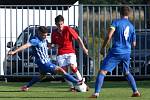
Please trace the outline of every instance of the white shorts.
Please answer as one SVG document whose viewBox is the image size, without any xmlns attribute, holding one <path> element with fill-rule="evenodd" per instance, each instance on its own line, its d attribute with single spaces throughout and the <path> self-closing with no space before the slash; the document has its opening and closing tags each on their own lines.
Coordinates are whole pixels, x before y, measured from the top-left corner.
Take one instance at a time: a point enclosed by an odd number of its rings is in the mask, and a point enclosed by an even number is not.
<svg viewBox="0 0 150 100">
<path fill-rule="evenodd" d="M 65 54 L 57 56 L 57 60 L 60 67 L 64 66 L 68 66 L 70 64 L 75 64 L 73 65 L 77 66 L 76 57 L 77 56 L 73 53 L 68 53 L 70 54 Z"/>
</svg>

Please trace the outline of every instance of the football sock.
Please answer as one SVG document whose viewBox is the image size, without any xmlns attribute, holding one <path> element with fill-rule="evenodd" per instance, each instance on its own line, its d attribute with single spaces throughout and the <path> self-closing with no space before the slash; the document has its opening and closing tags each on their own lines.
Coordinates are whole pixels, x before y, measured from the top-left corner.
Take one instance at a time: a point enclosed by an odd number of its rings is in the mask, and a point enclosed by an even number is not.
<svg viewBox="0 0 150 100">
<path fill-rule="evenodd" d="M 30 87 L 37 82 L 41 80 L 40 79 L 38 76 L 34 76 L 31 81 L 27 84 L 27 87 Z"/>
<path fill-rule="evenodd" d="M 99 72 L 96 79 L 95 88 L 95 93 L 99 93 L 101 91 L 101 87 L 102 87 L 105 75 L 100 73 Z"/>
<path fill-rule="evenodd" d="M 64 76 L 64 78 L 68 79 L 67 80 L 77 84 L 79 81 L 76 79 L 71 75 L 67 73 L 65 73 Z"/>
<path fill-rule="evenodd" d="M 126 78 L 128 81 L 128 82 L 131 87 L 133 91 L 134 92 L 138 91 L 137 90 L 136 82 L 135 82 L 134 78 L 130 72 L 126 77 Z"/>
<path fill-rule="evenodd" d="M 82 80 L 82 77 L 78 70 L 77 71 L 76 73 L 75 73 L 78 79 L 81 80 Z"/>
<path fill-rule="evenodd" d="M 82 77 L 79 71 L 78 71 L 77 67 L 73 67 L 75 68 L 72 68 L 72 72 L 76 75 L 79 80 L 82 80 Z"/>
</svg>

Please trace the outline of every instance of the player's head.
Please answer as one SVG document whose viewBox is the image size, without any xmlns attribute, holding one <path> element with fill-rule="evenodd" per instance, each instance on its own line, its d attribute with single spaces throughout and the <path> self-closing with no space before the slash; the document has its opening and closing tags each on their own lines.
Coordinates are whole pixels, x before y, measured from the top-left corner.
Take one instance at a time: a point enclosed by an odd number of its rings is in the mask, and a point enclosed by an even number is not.
<svg viewBox="0 0 150 100">
<path fill-rule="evenodd" d="M 64 17 L 62 15 L 58 15 L 55 19 L 55 23 L 59 30 L 62 31 L 64 26 Z"/>
<path fill-rule="evenodd" d="M 42 39 L 46 39 L 48 33 L 48 29 L 44 26 L 40 26 L 38 30 L 39 30 L 39 35 Z"/>
<path fill-rule="evenodd" d="M 120 15 L 123 16 L 129 16 L 130 10 L 131 9 L 127 6 L 122 6 L 120 10 Z"/>
</svg>

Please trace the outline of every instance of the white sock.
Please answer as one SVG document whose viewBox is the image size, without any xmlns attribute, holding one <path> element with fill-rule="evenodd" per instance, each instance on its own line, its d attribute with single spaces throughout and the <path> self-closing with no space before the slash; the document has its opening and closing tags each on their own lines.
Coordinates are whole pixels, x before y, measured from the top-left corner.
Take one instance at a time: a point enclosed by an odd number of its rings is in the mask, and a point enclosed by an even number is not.
<svg viewBox="0 0 150 100">
<path fill-rule="evenodd" d="M 82 77 L 78 70 L 77 71 L 77 72 L 73 74 L 77 74 L 76 75 L 79 80 L 82 80 Z"/>
</svg>

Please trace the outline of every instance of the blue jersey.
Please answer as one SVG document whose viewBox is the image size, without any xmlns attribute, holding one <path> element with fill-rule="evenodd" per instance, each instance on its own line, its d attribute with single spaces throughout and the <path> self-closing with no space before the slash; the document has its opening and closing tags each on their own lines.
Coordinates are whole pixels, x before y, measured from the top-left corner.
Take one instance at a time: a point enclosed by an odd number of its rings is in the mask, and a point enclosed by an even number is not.
<svg viewBox="0 0 150 100">
<path fill-rule="evenodd" d="M 43 64 L 47 63 L 51 60 L 49 60 L 48 52 L 47 41 L 45 38 L 44 40 L 37 36 L 33 36 L 35 37 L 31 37 L 31 40 L 30 38 L 29 42 L 32 46 L 33 54 L 35 57 L 35 61 L 36 63 L 39 62 Z"/>
<path fill-rule="evenodd" d="M 111 28 L 115 29 L 114 35 L 113 36 L 113 40 L 112 44 L 113 43 L 111 51 L 113 54 L 122 54 L 131 53 L 131 45 L 135 40 L 136 42 L 136 38 L 135 29 L 129 20 L 125 18 L 121 18 L 123 19 L 118 19 L 113 21 L 111 25 Z"/>
</svg>

